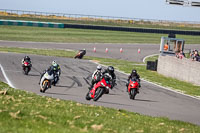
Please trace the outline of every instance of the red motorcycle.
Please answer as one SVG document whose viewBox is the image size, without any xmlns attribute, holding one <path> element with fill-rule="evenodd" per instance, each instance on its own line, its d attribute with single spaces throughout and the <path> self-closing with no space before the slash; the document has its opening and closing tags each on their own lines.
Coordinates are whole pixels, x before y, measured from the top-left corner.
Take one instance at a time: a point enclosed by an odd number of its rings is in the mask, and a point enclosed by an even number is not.
<svg viewBox="0 0 200 133">
<path fill-rule="evenodd" d="M 103 77 L 101 81 L 100 81 L 95 85 L 94 86 L 91 90 L 90 89 L 86 96 L 86 100 L 91 100 L 92 98 L 95 102 L 96 101 L 105 93 L 109 93 L 109 88 L 111 88 L 111 85 L 109 81 L 104 77 L 104 79 Z"/>
<path fill-rule="evenodd" d="M 134 79 L 130 79 L 128 87 L 128 92 L 131 100 L 132 98 L 134 101 L 136 94 L 138 93 L 139 85 L 138 81 L 139 82 L 137 79 L 133 78 Z"/>
<path fill-rule="evenodd" d="M 32 66 L 30 62 L 26 61 L 25 60 L 22 67 L 23 67 L 24 74 L 27 75 L 28 75 L 29 71 L 30 73 L 31 67 Z"/>
</svg>

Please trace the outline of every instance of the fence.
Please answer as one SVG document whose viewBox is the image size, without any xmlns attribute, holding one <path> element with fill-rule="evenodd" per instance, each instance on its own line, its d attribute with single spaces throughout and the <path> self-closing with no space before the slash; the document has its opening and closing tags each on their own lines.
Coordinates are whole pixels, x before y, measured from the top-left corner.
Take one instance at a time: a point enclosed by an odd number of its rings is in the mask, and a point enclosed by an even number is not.
<svg viewBox="0 0 200 133">
<path fill-rule="evenodd" d="M 18 15 L 24 17 L 26 17 L 28 15 L 35 18 L 56 18 L 72 20 L 81 20 L 100 21 L 98 20 L 107 21 L 112 21 L 120 23 L 128 22 L 129 23 L 136 21 L 147 22 L 151 22 L 168 23 L 179 23 L 196 24 L 200 24 L 200 22 L 196 21 L 176 21 L 172 20 L 170 21 L 166 20 L 148 19 L 137 18 L 123 17 L 105 16 L 92 15 L 76 14 L 59 13 L 41 12 L 32 11 L 16 10 L 4 9 L 0 9 L 0 13 L 1 12 L 5 13 L 5 15 L 12 16 Z"/>
</svg>

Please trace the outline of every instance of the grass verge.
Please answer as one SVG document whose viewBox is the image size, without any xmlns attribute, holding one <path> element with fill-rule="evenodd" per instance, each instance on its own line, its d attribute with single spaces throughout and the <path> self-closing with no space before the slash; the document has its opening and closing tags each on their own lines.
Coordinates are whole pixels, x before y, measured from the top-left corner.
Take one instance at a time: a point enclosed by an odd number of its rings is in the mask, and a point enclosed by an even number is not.
<svg viewBox="0 0 200 133">
<path fill-rule="evenodd" d="M 118 69 L 118 70 L 122 71 L 126 73 L 130 73 L 133 68 L 137 69 L 141 77 L 142 78 L 147 80 L 158 84 L 163 86 L 171 88 L 175 90 L 177 90 L 189 95 L 196 96 L 200 96 L 200 86 L 196 86 L 190 83 L 182 81 L 177 80 L 173 78 L 166 77 L 159 74 L 157 72 L 146 70 L 146 66 L 142 65 L 138 65 L 138 63 L 122 60 L 111 59 L 99 58 L 95 57 L 91 57 L 85 56 L 84 59 L 93 60 L 97 60 L 101 64 L 107 65 L 111 65 Z M 72 51 L 67 52 L 64 50 L 46 50 L 36 49 L 18 48 L 14 48 L 0 47 L 0 51 L 4 52 L 8 52 L 25 53 L 41 55 L 53 56 L 66 57 L 70 57 L 70 58 L 74 57 L 76 53 Z M 155 57 L 154 56 L 151 60 L 154 58 L 157 58 Z"/>
<path fill-rule="evenodd" d="M 159 44 L 161 36 L 167 36 L 167 34 L 162 34 L 140 33 L 131 32 L 115 31 L 109 31 L 97 30 L 75 29 L 70 29 L 72 28 L 67 29 L 45 28 L 37 27 L 15 26 L 0 26 L 0 40 L 17 41 L 23 41 L 44 42 L 51 42 L 72 43 L 140 43 L 147 44 L 151 43 L 155 44 Z M 186 44 L 199 44 L 200 40 L 200 36 L 193 36 L 177 35 L 177 38 L 184 38 L 186 42 Z"/>
<path fill-rule="evenodd" d="M 92 105 L 87 105 L 70 101 L 61 100 L 43 96 L 42 97 L 32 93 L 20 90 L 17 90 L 9 87 L 4 83 L 0 82 L 0 124 L 1 130 L 0 132 L 4 133 L 8 132 L 19 133 L 25 132 L 26 133 L 40 133 L 38 132 L 47 133 L 56 133 L 60 132 L 71 133 L 83 132 L 100 133 L 110 132 L 115 133 L 133 133 L 131 132 L 140 133 L 150 133 L 177 132 L 194 133 L 200 132 L 200 126 L 195 125 L 179 121 L 171 120 L 166 118 L 154 117 L 146 116 L 122 110 L 118 110 L 109 108 L 101 107 L 102 106 L 97 107 Z"/>
</svg>

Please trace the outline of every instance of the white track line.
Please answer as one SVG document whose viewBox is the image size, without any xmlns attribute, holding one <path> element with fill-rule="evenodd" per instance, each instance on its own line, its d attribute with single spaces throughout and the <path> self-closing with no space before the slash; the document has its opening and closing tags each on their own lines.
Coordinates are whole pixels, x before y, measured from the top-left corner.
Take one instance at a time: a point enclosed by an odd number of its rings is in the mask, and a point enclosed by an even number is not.
<svg viewBox="0 0 200 133">
<path fill-rule="evenodd" d="M 146 80 L 142 78 L 140 79 L 148 83 L 156 86 L 162 88 L 166 90 L 172 91 L 172 92 L 180 94 L 185 96 L 199 100 L 200 100 L 200 97 L 196 96 L 197 97 L 194 96 L 190 96 L 192 95 L 185 94 L 177 90 L 174 90 L 170 88 L 162 86 L 152 82 Z M 100 64 L 97 62 L 95 62 L 91 60 L 90 61 L 98 65 L 102 65 L 102 66 L 106 67 L 108 66 Z M 118 70 L 115 70 L 118 72 L 126 75 L 130 75 L 128 74 Z"/>
<path fill-rule="evenodd" d="M 14 86 L 9 79 L 6 74 L 4 70 L 4 69 L 0 63 L 1 72 L 2 70 L 3 75 L 5 78 L 7 82 L 10 87 L 15 88 Z"/>
<path fill-rule="evenodd" d="M 143 58 L 143 63 L 145 63 L 146 58 L 147 58 L 158 55 L 160 54 L 151 54 L 153 55 L 149 55 Z"/>
</svg>

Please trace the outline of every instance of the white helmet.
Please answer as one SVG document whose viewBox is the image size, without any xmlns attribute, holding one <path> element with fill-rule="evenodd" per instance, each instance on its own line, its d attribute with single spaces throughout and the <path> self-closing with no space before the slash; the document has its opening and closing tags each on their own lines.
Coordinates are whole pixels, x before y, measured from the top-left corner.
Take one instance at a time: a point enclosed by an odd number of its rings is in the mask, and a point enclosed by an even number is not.
<svg viewBox="0 0 200 133">
<path fill-rule="evenodd" d="M 55 66 L 57 66 L 57 64 L 55 60 L 53 62 L 52 60 L 52 65 Z"/>
<path fill-rule="evenodd" d="M 102 68 L 101 64 L 100 66 L 99 64 L 97 67 L 97 70 L 101 70 Z"/>
</svg>

